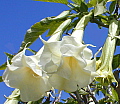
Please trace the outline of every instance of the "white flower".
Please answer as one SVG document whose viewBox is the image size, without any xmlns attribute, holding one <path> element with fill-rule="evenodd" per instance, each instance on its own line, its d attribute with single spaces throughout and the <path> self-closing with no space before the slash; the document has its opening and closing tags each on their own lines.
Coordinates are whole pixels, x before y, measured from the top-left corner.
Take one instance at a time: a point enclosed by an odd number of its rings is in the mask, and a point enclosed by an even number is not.
<svg viewBox="0 0 120 104">
<path fill-rule="evenodd" d="M 2 79 L 3 77 L 3 81 L 7 84 L 6 85 L 10 87 L 17 88 L 20 90 L 20 97 L 22 101 L 26 102 L 30 101 L 34 101 L 38 100 L 45 95 L 45 92 L 50 90 L 51 88 L 51 87 L 48 81 L 48 76 L 41 70 L 40 66 L 37 65 L 38 61 L 36 57 L 38 57 L 35 55 L 31 56 L 27 56 L 25 55 L 25 51 L 26 49 L 23 50 L 23 51 L 19 53 L 15 56 L 14 57 L 12 60 L 12 64 L 10 65 L 8 61 L 7 66 L 7 68 L 3 74 Z"/>
<path fill-rule="evenodd" d="M 3 80 L 6 84 L 7 86 L 20 89 L 20 94 L 21 100 L 25 102 L 32 101 L 36 101 L 38 100 L 45 95 L 46 95 L 46 91 L 49 91 L 51 88 L 51 86 L 48 81 L 49 76 L 42 70 L 41 65 L 38 65 L 39 60 L 42 52 L 44 48 L 44 45 L 37 53 L 36 55 L 30 56 L 26 56 L 25 53 L 26 48 L 21 52 L 16 55 L 12 60 L 12 64 L 10 65 L 8 61 L 7 66 L 7 68 L 3 74 L 2 79 L 3 77 Z M 48 41 L 51 42 L 57 41 L 59 40 L 61 35 L 68 25 L 70 24 L 71 20 L 72 19 L 68 19 L 62 23 L 61 24 L 52 35 Z"/>
<path fill-rule="evenodd" d="M 97 76 L 97 74 L 95 68 L 95 64 L 96 62 L 94 58 L 92 61 L 92 51 L 86 47 L 89 45 L 84 45 L 80 42 L 74 37 L 70 36 L 64 36 L 62 40 L 63 41 L 51 42 L 47 42 L 43 40 L 44 44 L 45 44 L 44 47 L 43 53 L 41 55 L 39 64 L 42 65 L 43 68 L 50 76 L 49 80 L 52 86 L 57 89 L 71 92 L 76 91 L 78 87 L 80 88 L 85 87 L 92 82 L 95 76 Z"/>
</svg>

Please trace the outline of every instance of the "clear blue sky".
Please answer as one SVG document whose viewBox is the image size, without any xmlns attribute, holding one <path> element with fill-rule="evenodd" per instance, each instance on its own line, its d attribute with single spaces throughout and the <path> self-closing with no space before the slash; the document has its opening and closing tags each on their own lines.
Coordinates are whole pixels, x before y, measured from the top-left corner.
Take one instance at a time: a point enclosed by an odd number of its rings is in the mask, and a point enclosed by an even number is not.
<svg viewBox="0 0 120 104">
<path fill-rule="evenodd" d="M 7 58 L 4 53 L 5 52 L 7 52 L 13 54 L 18 52 L 16 51 L 18 51 L 22 41 L 23 41 L 25 33 L 34 23 L 38 22 L 45 17 L 56 16 L 64 10 L 68 10 L 69 9 L 66 5 L 62 4 L 52 3 L 39 2 L 30 0 L 0 0 L 0 65 L 4 63 L 5 62 Z M 103 28 L 102 30 L 98 29 L 97 25 L 93 24 L 89 24 L 86 29 L 84 39 L 85 43 L 93 44 L 93 45 L 97 46 L 96 48 L 92 48 L 93 52 L 95 53 L 103 44 L 107 35 L 107 29 L 105 29 Z M 2 82 L 0 84 L 0 104 L 3 104 L 5 100 L 4 95 L 8 96 L 12 92 L 10 91 L 14 90 L 8 87 Z M 30 47 L 33 49 L 37 51 L 41 46 L 42 44 L 40 40 L 39 39 Z M 2 76 L 3 70 L 0 70 L 0 76 Z"/>
</svg>

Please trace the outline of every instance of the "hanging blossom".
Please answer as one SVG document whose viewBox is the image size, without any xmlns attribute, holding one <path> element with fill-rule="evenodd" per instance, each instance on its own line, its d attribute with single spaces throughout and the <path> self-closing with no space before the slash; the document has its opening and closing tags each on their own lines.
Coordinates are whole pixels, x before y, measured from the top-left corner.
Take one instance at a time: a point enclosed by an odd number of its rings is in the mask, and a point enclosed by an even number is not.
<svg viewBox="0 0 120 104">
<path fill-rule="evenodd" d="M 97 66 L 96 64 L 97 68 L 97 73 L 101 74 L 100 75 L 100 77 L 96 78 L 96 80 L 101 82 L 102 84 L 106 84 L 110 83 L 115 82 L 118 84 L 113 74 L 113 72 L 112 63 L 115 49 L 116 41 L 116 40 L 118 37 L 119 32 L 118 21 L 116 20 L 111 20 L 110 22 L 109 29 L 109 33 L 105 43 L 103 47 L 101 56 L 99 60 L 97 62 Z"/>
<path fill-rule="evenodd" d="M 8 61 L 7 63 L 7 67 L 2 77 L 4 82 L 5 82 L 7 86 L 15 88 L 18 88 L 20 91 L 20 96 L 22 101 L 26 102 L 31 101 L 35 101 L 39 99 L 45 95 L 45 92 L 50 90 L 51 88 L 51 87 L 48 81 L 48 77 L 47 74 L 42 71 L 41 67 L 37 64 L 38 62 L 37 58 L 35 57 L 38 57 L 34 55 L 32 56 L 26 56 L 25 53 L 26 47 L 22 52 L 18 53 L 15 57 L 14 55 L 13 59 L 11 60 L 12 62 L 11 66 Z"/>
<path fill-rule="evenodd" d="M 76 91 L 78 87 L 80 88 L 85 87 L 92 82 L 95 76 L 97 76 L 95 65 L 96 63 L 95 59 L 92 60 L 92 51 L 86 47 L 89 45 L 84 45 L 80 42 L 74 37 L 70 36 L 64 36 L 62 40 L 62 41 L 48 43 L 44 41 L 44 45 L 45 44 L 43 52 L 40 58 L 40 64 L 43 65 L 43 69 L 50 75 L 49 81 L 54 88 L 61 90 L 63 90 L 71 92 Z M 45 62 L 47 63 L 44 63 Z"/>
<path fill-rule="evenodd" d="M 46 92 L 50 90 L 51 88 L 51 86 L 49 82 L 48 81 L 49 76 L 42 70 L 41 65 L 38 65 L 40 55 L 44 48 L 44 45 L 38 52 L 36 55 L 28 56 L 25 55 L 26 48 L 22 51 L 13 57 L 11 61 L 12 62 L 11 66 L 7 60 L 7 67 L 4 73 L 3 74 L 2 78 L 6 85 L 10 87 L 16 88 L 20 90 L 20 99 L 25 102 L 32 101 L 36 101 L 40 99 L 42 97 L 46 95 Z M 66 27 L 72 21 L 69 19 L 65 21 L 57 28 L 57 30 L 55 32 L 48 41 L 50 42 L 59 40 L 61 35 Z"/>
<path fill-rule="evenodd" d="M 78 87 L 79 88 L 85 87 L 92 82 L 95 76 L 99 76 L 98 75 L 96 72 L 96 68 L 95 66 L 96 62 L 95 58 L 93 59 L 92 60 L 93 55 L 91 50 L 88 48 L 86 47 L 89 45 L 86 45 L 82 44 L 81 40 L 83 33 L 84 28 L 81 29 L 81 27 L 79 26 L 80 27 L 76 29 L 78 34 L 79 32 L 78 33 L 79 28 L 81 33 L 81 34 L 76 35 L 74 31 L 72 35 L 73 36 L 64 36 L 61 41 L 53 42 L 48 42 L 41 39 L 43 41 L 44 45 L 44 49 L 42 54 L 40 58 L 40 63 L 38 64 L 42 65 L 43 70 L 47 72 L 49 75 L 50 76 L 49 81 L 54 88 L 71 92 L 76 91 Z M 80 20 L 79 25 L 83 26 L 82 27 L 84 26 L 80 24 L 84 24 L 85 27 L 86 25 L 85 21 L 87 22 L 90 20 L 85 16 Z M 86 16 L 89 16 L 90 18 L 90 14 Z"/>
</svg>

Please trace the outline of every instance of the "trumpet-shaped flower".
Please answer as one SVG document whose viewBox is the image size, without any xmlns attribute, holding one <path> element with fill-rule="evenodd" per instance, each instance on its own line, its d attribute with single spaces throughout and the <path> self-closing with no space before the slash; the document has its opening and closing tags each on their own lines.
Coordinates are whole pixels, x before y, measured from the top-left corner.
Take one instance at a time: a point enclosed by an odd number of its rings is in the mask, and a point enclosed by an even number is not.
<svg viewBox="0 0 120 104">
<path fill-rule="evenodd" d="M 92 56 L 92 51 L 86 47 L 89 45 L 84 45 L 74 37 L 72 36 L 64 36 L 62 40 L 63 41 L 51 42 L 47 42 L 43 40 L 44 45 L 44 49 L 42 54 L 40 58 L 40 63 L 45 71 L 49 74 L 50 74 L 50 76 L 49 80 L 52 86 L 57 89 L 71 92 L 76 91 L 78 87 L 80 88 L 85 87 L 92 82 L 95 76 L 97 75 L 95 69 L 95 59 L 91 60 Z"/>
<path fill-rule="evenodd" d="M 116 20 L 111 20 L 110 22 L 109 29 L 109 33 L 105 43 L 103 47 L 101 56 L 99 60 L 97 62 L 97 69 L 98 69 L 97 71 L 101 76 L 97 78 L 96 79 L 96 80 L 101 82 L 103 84 L 107 84 L 107 85 L 112 82 L 116 82 L 117 84 L 117 82 L 113 74 L 112 64 L 114 53 L 116 42 L 116 37 L 119 33 L 118 25 L 118 21 Z M 105 83 L 106 82 L 108 83 Z"/>
<path fill-rule="evenodd" d="M 25 102 L 30 101 L 34 101 L 38 100 L 46 94 L 45 92 L 51 89 L 51 86 L 48 81 L 49 76 L 42 70 L 40 65 L 38 65 L 39 59 L 44 48 L 44 45 L 37 53 L 36 55 L 30 56 L 26 56 L 25 53 L 26 48 L 21 52 L 16 55 L 11 61 L 13 61 L 12 62 L 11 66 L 8 61 L 7 66 L 7 68 L 3 74 L 3 81 L 10 87 L 16 88 L 20 89 L 20 94 L 21 100 Z M 53 34 L 48 41 L 51 42 L 57 41 L 59 40 L 61 35 L 67 26 L 70 24 L 71 20 L 72 19 L 68 19 L 62 23 L 56 30 Z"/>
<path fill-rule="evenodd" d="M 16 55 L 12 60 L 12 64 L 10 65 L 8 61 L 7 66 L 7 68 L 3 74 L 3 80 L 6 84 L 6 85 L 10 87 L 17 88 L 20 90 L 20 96 L 21 100 L 25 102 L 30 101 L 34 101 L 38 100 L 45 95 L 45 92 L 50 90 L 51 88 L 51 87 L 48 81 L 48 76 L 42 71 L 40 66 L 37 65 L 38 61 L 35 55 L 31 56 L 26 56 L 25 54 L 25 50 L 27 49 L 24 49 L 24 50 Z"/>
</svg>

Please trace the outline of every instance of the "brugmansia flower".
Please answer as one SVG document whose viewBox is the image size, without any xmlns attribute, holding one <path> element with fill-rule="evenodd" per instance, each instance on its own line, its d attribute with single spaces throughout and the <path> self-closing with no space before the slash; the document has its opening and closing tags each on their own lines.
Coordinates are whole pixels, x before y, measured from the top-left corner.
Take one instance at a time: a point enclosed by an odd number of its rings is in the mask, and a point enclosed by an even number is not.
<svg viewBox="0 0 120 104">
<path fill-rule="evenodd" d="M 40 66 L 37 65 L 38 61 L 35 55 L 31 56 L 27 56 L 25 55 L 25 51 L 26 49 L 23 50 L 23 51 L 19 53 L 15 56 L 14 56 L 12 60 L 11 59 L 12 63 L 11 66 L 8 61 L 7 66 L 7 68 L 4 73 L 2 77 L 4 82 L 5 82 L 7 86 L 15 88 L 18 88 L 20 91 L 20 96 L 21 100 L 25 102 L 30 101 L 34 101 L 38 100 L 45 95 L 45 92 L 50 90 L 51 88 L 51 87 L 48 81 L 48 76 L 42 71 Z"/>
<path fill-rule="evenodd" d="M 98 68 L 97 72 L 102 76 L 95 79 L 98 81 L 101 81 L 102 84 L 107 84 L 113 82 L 117 82 L 113 74 L 112 69 L 112 63 L 115 47 L 116 41 L 116 37 L 118 34 L 118 22 L 117 20 L 114 20 L 110 21 L 109 29 L 109 33 L 105 43 L 102 50 L 102 54 L 100 58 L 97 62 L 97 70 Z"/>
<path fill-rule="evenodd" d="M 85 87 L 93 81 L 94 77 L 98 75 L 96 72 L 95 64 L 96 62 L 95 58 L 92 60 L 93 55 L 91 50 L 86 47 L 89 45 L 84 45 L 82 44 L 82 40 L 84 29 L 87 24 L 89 21 L 92 14 L 92 12 L 91 12 L 87 15 L 83 16 L 74 29 L 72 36 L 64 36 L 61 41 L 53 42 L 47 42 L 43 40 L 42 40 L 44 44 L 44 49 L 42 54 L 40 58 L 40 63 L 38 64 L 42 65 L 42 67 L 49 75 L 50 76 L 49 81 L 54 88 L 71 92 L 76 91 L 78 87 L 80 88 Z"/>
<path fill-rule="evenodd" d="M 49 80 L 52 86 L 57 89 L 71 92 L 76 91 L 78 87 L 80 88 L 85 87 L 92 82 L 94 78 L 97 74 L 96 75 L 95 64 L 96 62 L 94 58 L 93 60 L 90 58 L 94 57 L 92 55 L 92 51 L 86 47 L 89 45 L 84 45 L 76 38 L 72 36 L 64 36 L 61 41 L 53 42 L 47 42 L 43 40 L 44 44 L 44 49 L 42 54 L 40 58 L 40 65 L 42 65 L 44 70 L 49 74 L 50 74 L 50 76 Z"/>
<path fill-rule="evenodd" d="M 7 64 L 7 68 L 3 74 L 2 79 L 3 77 L 3 81 L 7 84 L 6 85 L 10 87 L 17 88 L 20 90 L 20 96 L 21 100 L 25 102 L 32 101 L 36 101 L 38 100 L 46 94 L 46 91 L 49 91 L 51 88 L 51 86 L 48 81 L 49 76 L 43 71 L 40 65 L 38 65 L 39 59 L 44 48 L 44 45 L 38 52 L 36 55 L 30 56 L 26 56 L 25 54 L 26 48 L 22 51 L 13 57 L 12 61 L 11 59 L 12 64 L 10 65 L 8 61 Z M 59 40 L 61 35 L 67 26 L 70 24 L 71 20 L 72 19 L 67 19 L 69 20 L 64 21 L 56 30 L 48 41 L 51 42 Z"/>
</svg>

